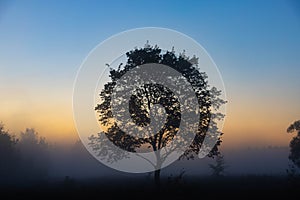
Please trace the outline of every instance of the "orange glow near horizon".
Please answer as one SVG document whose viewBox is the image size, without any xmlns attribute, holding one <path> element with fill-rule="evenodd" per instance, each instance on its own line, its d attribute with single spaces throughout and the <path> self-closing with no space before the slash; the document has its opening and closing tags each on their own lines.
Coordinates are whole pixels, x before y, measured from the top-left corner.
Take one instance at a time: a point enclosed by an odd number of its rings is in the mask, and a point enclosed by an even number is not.
<svg viewBox="0 0 300 200">
<path fill-rule="evenodd" d="M 38 132 L 40 137 L 45 137 L 48 141 L 58 143 L 74 143 L 78 138 L 72 115 L 72 106 L 71 91 L 60 90 L 56 91 L 44 91 L 31 89 L 29 90 L 12 88 L 10 92 L 0 100 L 0 120 L 11 133 L 18 136 L 20 132 L 25 130 L 27 128 L 33 128 Z"/>
<path fill-rule="evenodd" d="M 39 90 L 20 90 L 12 89 L 7 95 L 0 99 L 0 119 L 8 130 L 16 136 L 27 128 L 33 128 L 38 132 L 40 136 L 45 137 L 48 141 L 58 143 L 73 143 L 79 139 L 73 119 L 72 106 L 72 91 L 61 89 L 57 91 L 47 92 Z M 291 123 L 300 118 L 299 114 L 293 106 L 296 102 L 285 107 L 278 105 L 267 98 L 263 99 L 258 95 L 251 98 L 246 96 L 242 97 L 237 95 L 230 95 L 231 99 L 228 99 L 227 111 L 223 131 L 224 131 L 222 148 L 231 148 L 241 146 L 288 146 L 289 142 L 293 136 L 292 134 L 287 134 L 286 129 Z"/>
<path fill-rule="evenodd" d="M 223 139 L 224 148 L 228 148 L 236 146 L 288 146 L 290 141 L 293 136 L 292 134 L 287 134 L 286 129 L 291 123 L 300 118 L 299 112 L 294 106 L 296 102 L 285 107 L 278 105 L 278 101 L 272 101 L 272 97 L 268 98 L 263 98 L 259 95 L 250 97 L 245 95 L 244 97 L 235 97 L 235 99 L 229 100 L 229 103 L 226 115 L 225 124 L 223 130 L 224 134 Z M 282 105 L 286 105 L 283 101 Z"/>
</svg>

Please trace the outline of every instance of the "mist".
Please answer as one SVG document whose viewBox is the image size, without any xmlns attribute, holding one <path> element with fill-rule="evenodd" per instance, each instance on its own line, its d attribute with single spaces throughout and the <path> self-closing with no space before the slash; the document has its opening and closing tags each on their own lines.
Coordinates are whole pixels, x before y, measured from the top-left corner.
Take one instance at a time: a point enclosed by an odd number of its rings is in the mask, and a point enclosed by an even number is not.
<svg viewBox="0 0 300 200">
<path fill-rule="evenodd" d="M 132 174 L 118 171 L 110 168 L 101 163 L 88 152 L 79 140 L 71 145 L 49 144 L 45 138 L 40 138 L 37 132 L 33 129 L 27 129 L 21 133 L 19 138 L 14 137 L 14 143 L 10 150 L 2 150 L 2 153 L 6 152 L 7 157 L 1 156 L 2 172 L 0 183 L 2 184 L 31 182 L 43 180 L 51 180 L 56 181 L 68 179 L 85 180 L 98 178 L 113 179 L 117 178 L 122 179 L 140 177 L 149 177 L 150 173 Z M 253 148 L 247 147 L 236 149 L 230 149 L 220 150 L 224 158 L 225 165 L 224 176 L 268 175 L 277 176 L 285 176 L 289 165 L 289 158 L 288 160 L 289 151 L 289 147 L 270 147 Z M 184 170 L 185 177 L 209 176 L 213 173 L 209 165 L 214 163 L 216 159 L 210 158 L 199 159 L 197 157 L 193 160 L 181 159 L 162 169 L 162 176 L 165 177 L 175 176 Z M 1 145 L 4 148 L 5 141 L 2 138 Z"/>
</svg>

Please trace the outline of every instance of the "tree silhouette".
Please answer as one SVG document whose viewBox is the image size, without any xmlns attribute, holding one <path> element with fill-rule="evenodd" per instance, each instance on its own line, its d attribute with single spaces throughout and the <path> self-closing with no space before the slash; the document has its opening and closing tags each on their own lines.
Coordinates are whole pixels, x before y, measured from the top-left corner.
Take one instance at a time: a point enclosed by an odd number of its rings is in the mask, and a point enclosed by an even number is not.
<svg viewBox="0 0 300 200">
<path fill-rule="evenodd" d="M 147 43 L 144 48 L 137 48 L 126 53 L 127 59 L 125 66 L 121 62 L 118 69 L 110 69 L 110 75 L 111 81 L 107 82 L 100 94 L 101 103 L 94 108 L 99 114 L 99 119 L 101 126 L 106 127 L 104 133 L 111 142 L 120 148 L 129 152 L 155 152 L 169 145 L 172 140 L 177 134 L 181 120 L 181 114 L 180 110 L 181 106 L 176 95 L 168 88 L 163 85 L 152 83 L 139 83 L 139 86 L 131 96 L 128 103 L 131 120 L 138 126 L 143 127 L 149 125 L 152 120 L 165 122 L 161 129 L 150 136 L 145 138 L 134 136 L 127 132 L 125 132 L 117 125 L 115 117 L 112 112 L 112 95 L 118 81 L 128 72 L 143 65 L 150 64 L 161 64 L 169 67 L 180 73 L 181 77 L 173 77 L 177 82 L 184 77 L 191 85 L 196 96 L 199 108 L 189 108 L 192 111 L 199 109 L 200 117 L 197 127 L 197 133 L 189 147 L 181 157 L 182 158 L 193 159 L 198 154 L 204 138 L 209 130 L 219 135 L 216 121 L 221 119 L 225 116 L 219 112 L 213 112 L 226 102 L 219 97 L 221 92 L 214 87 L 210 88 L 207 81 L 207 77 L 206 73 L 197 71 L 198 60 L 195 56 L 191 58 L 185 56 L 184 52 L 178 55 L 175 54 L 174 50 L 165 52 L 157 46 L 151 46 Z M 105 157 L 111 149 L 107 148 L 100 148 L 101 144 L 101 137 L 103 133 L 99 133 L 98 135 L 89 137 L 90 142 L 89 144 L 99 157 Z M 160 167 L 165 160 L 166 155 L 155 153 L 156 159 L 155 167 Z M 121 154 L 115 153 L 113 157 L 106 157 L 111 163 L 121 158 L 126 157 L 126 154 Z M 217 155 L 218 147 L 222 140 L 218 137 L 217 142 L 211 151 L 208 156 Z M 156 184 L 159 188 L 160 182 L 160 168 L 156 170 L 154 174 Z M 125 84 L 119 88 L 125 95 L 128 86 Z M 183 145 L 185 141 L 177 138 L 177 147 Z M 156 104 L 161 107 L 156 109 L 156 114 L 153 118 L 153 111 Z M 185 89 L 186 86 L 178 84 L 177 87 Z M 137 78 L 138 80 L 138 75 L 133 75 L 132 79 Z M 122 104 L 126 99 L 121 99 L 119 103 Z M 186 100 L 191 97 L 185 96 Z M 178 94 L 183 96 L 186 94 Z M 150 79 L 155 77 L 148 77 Z"/>
<path fill-rule="evenodd" d="M 22 159 L 22 175 L 24 179 L 34 180 L 41 179 L 45 178 L 47 175 L 47 171 L 49 167 L 50 161 L 49 150 L 49 146 L 45 138 L 41 137 L 39 137 L 37 132 L 32 128 L 31 129 L 27 128 L 24 132 L 21 132 L 20 137 L 20 139 L 17 145 L 20 151 Z"/>
<path fill-rule="evenodd" d="M 216 157 L 215 164 L 209 164 L 209 168 L 210 167 L 212 171 L 212 175 L 218 177 L 222 176 L 224 175 L 224 171 L 226 167 L 225 165 L 224 156 L 219 153 Z"/>
<path fill-rule="evenodd" d="M 296 121 L 287 128 L 287 132 L 290 133 L 297 132 L 297 134 L 291 141 L 289 147 L 290 145 L 290 151 L 289 158 L 299 169 L 300 167 L 300 120 L 299 120 L 297 121 Z"/>
<path fill-rule="evenodd" d="M 18 161 L 19 156 L 16 147 L 17 141 L 14 136 L 12 136 L 9 132 L 4 129 L 4 125 L 0 122 L 0 160 L 1 158 L 0 167 L 0 173 L 1 181 L 8 181 L 5 179 L 12 179 L 12 177 L 16 176 L 16 172 Z"/>
</svg>

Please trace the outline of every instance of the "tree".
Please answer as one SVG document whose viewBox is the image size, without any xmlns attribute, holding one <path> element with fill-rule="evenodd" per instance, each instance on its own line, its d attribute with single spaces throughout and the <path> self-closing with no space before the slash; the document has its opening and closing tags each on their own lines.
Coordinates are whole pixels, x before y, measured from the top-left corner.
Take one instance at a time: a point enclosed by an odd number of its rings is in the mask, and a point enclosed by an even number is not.
<svg viewBox="0 0 300 200">
<path fill-rule="evenodd" d="M 224 171 L 226 167 L 225 165 L 224 156 L 219 153 L 216 157 L 215 164 L 209 164 L 209 168 L 210 167 L 212 171 L 212 175 L 216 177 L 219 177 L 224 175 Z"/>
<path fill-rule="evenodd" d="M 0 167 L 0 173 L 1 181 L 5 181 L 4 180 L 9 178 L 10 179 L 15 176 L 16 176 L 16 171 L 18 164 L 18 157 L 19 159 L 18 153 L 16 147 L 17 141 L 14 136 L 11 135 L 8 131 L 4 129 L 4 125 L 0 122 L 0 160 L 1 158 Z"/>
<path fill-rule="evenodd" d="M 287 128 L 287 132 L 290 133 L 297 132 L 297 135 L 293 137 L 293 138 L 290 143 L 290 151 L 289 158 L 299 169 L 300 167 L 300 120 L 299 120 L 297 121 L 296 121 Z"/>
<path fill-rule="evenodd" d="M 197 133 L 189 147 L 181 157 L 191 159 L 195 158 L 209 129 L 214 131 L 219 134 L 216 122 L 225 116 L 221 113 L 212 111 L 217 109 L 226 102 L 219 97 L 221 92 L 214 87 L 210 88 L 207 82 L 207 77 L 206 73 L 197 71 L 198 58 L 194 57 L 190 58 L 185 56 L 184 52 L 177 56 L 173 50 L 164 52 L 157 46 L 151 46 L 147 43 L 144 48 L 137 48 L 126 53 L 127 58 L 127 62 L 122 69 L 122 62 L 117 69 L 110 69 L 110 75 L 111 81 L 107 82 L 100 94 L 101 102 L 94 108 L 99 114 L 99 119 L 101 126 L 106 127 L 104 133 L 112 143 L 120 148 L 129 152 L 137 152 L 141 151 L 146 152 L 155 152 L 169 145 L 174 137 L 181 137 L 177 135 L 182 116 L 180 110 L 181 106 L 176 95 L 168 88 L 160 84 L 140 82 L 139 86 L 131 96 L 129 102 L 124 102 L 127 98 L 121 98 L 119 104 L 125 103 L 129 104 L 129 109 L 131 120 L 137 125 L 142 128 L 150 124 L 151 121 L 165 122 L 161 129 L 149 136 L 144 138 L 131 135 L 122 130 L 118 125 L 112 111 L 112 97 L 114 89 L 116 89 L 117 81 L 121 79 L 126 73 L 141 66 L 148 64 L 161 64 L 169 67 L 179 72 L 181 76 L 176 76 L 172 78 L 179 83 L 176 87 L 187 89 L 185 85 L 179 84 L 183 76 L 192 86 L 197 99 L 197 107 L 191 107 L 189 111 L 199 110 L 200 114 L 199 124 L 197 122 Z M 102 133 L 98 133 L 97 137 L 93 135 L 89 138 L 92 149 L 97 152 L 99 157 L 105 157 L 110 149 L 100 148 L 101 139 Z M 165 155 L 159 153 L 155 153 L 157 162 L 154 164 L 157 169 L 154 174 L 155 182 L 159 188 L 160 183 L 160 167 L 165 160 Z M 217 142 L 211 151 L 208 156 L 217 155 L 218 147 L 221 143 L 221 139 L 217 137 Z M 119 154 L 114 157 L 108 157 L 111 163 L 127 155 L 125 154 Z M 129 86 L 126 83 L 117 89 L 120 90 L 126 95 Z M 138 74 L 132 74 L 132 80 L 139 79 Z M 155 110 L 155 117 L 153 117 L 153 111 L 156 104 L 161 106 Z M 177 142 L 184 144 L 184 140 L 178 139 Z M 130 122 L 126 122 L 124 126 L 129 126 Z M 179 97 L 186 95 L 179 93 Z M 123 109 L 118 112 L 122 115 Z M 187 99 L 192 97 L 184 96 Z M 150 79 L 156 77 L 148 77 Z M 151 65 L 146 66 L 151 68 Z"/>
<path fill-rule="evenodd" d="M 41 179 L 45 178 L 47 175 L 47 169 L 48 171 L 50 161 L 49 160 L 50 156 L 49 155 L 49 146 L 45 138 L 41 137 L 39 137 L 38 133 L 32 128 L 26 128 L 26 130 L 20 134 L 20 139 L 17 146 L 20 151 L 22 159 L 22 174 L 24 179 L 34 180 Z"/>
</svg>

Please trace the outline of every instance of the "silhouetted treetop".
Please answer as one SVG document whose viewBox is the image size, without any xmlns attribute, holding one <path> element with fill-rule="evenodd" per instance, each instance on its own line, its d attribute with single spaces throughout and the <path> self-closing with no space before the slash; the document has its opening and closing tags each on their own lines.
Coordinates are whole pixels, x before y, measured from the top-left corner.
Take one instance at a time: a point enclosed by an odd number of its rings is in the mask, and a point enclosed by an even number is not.
<svg viewBox="0 0 300 200">
<path fill-rule="evenodd" d="M 6 130 L 5 130 L 4 126 L 1 122 L 0 125 L 0 183 L 3 181 L 8 181 L 5 179 L 12 179 L 12 178 L 17 176 L 16 173 L 19 160 L 18 152 L 16 148 L 17 140 L 14 136 L 13 136 Z"/>
<path fill-rule="evenodd" d="M 25 178 L 31 180 L 38 179 L 42 179 L 46 177 L 47 175 L 50 162 L 49 147 L 48 143 L 47 143 L 45 138 L 41 137 L 39 137 L 39 134 L 32 128 L 26 128 L 24 132 L 21 132 L 20 137 L 20 139 L 17 146 L 20 151 L 22 160 L 21 168 L 22 174 Z"/>
<path fill-rule="evenodd" d="M 296 121 L 287 128 L 287 132 L 290 133 L 292 133 L 298 131 L 298 135 L 300 132 L 300 120 Z"/>
<path fill-rule="evenodd" d="M 189 153 L 198 151 L 208 128 L 218 131 L 214 119 L 220 119 L 225 116 L 220 113 L 212 112 L 213 108 L 217 109 L 226 102 L 219 97 L 222 92 L 213 87 L 210 88 L 207 81 L 207 76 L 205 72 L 199 72 L 197 67 L 198 59 L 194 55 L 191 59 L 183 53 L 176 55 L 174 50 L 164 52 L 157 46 L 146 45 L 144 48 L 137 48 L 126 53 L 127 59 L 127 63 L 123 66 L 122 62 L 117 69 L 110 69 L 110 75 L 111 81 L 106 83 L 100 94 L 101 103 L 97 105 L 95 109 L 99 114 L 99 120 L 102 125 L 109 127 L 105 133 L 108 138 L 116 145 L 128 151 L 133 152 L 143 144 L 148 143 L 155 149 L 159 149 L 166 143 L 167 139 L 160 142 L 155 141 L 159 138 L 154 137 L 145 139 L 139 138 L 135 138 L 125 133 L 117 127 L 114 122 L 111 110 L 111 95 L 116 84 L 119 79 L 130 70 L 138 66 L 149 63 L 156 63 L 166 65 L 174 69 L 184 76 L 193 87 L 198 100 L 201 117 L 198 132 L 191 147 L 187 152 L 186 157 Z M 148 84 L 140 88 L 132 97 L 129 105 L 131 116 L 136 123 L 141 126 L 149 123 L 149 119 L 150 103 L 153 104 L 157 103 L 163 105 L 168 114 L 167 126 L 159 133 L 163 135 L 166 130 L 170 131 L 171 123 L 173 126 L 173 134 L 177 134 L 175 130 L 180 122 L 180 117 L 179 108 L 173 93 L 163 86 Z M 217 153 L 217 147 L 221 141 L 219 139 L 210 156 Z M 148 106 L 143 106 L 144 101 L 141 101 L 146 97 L 148 98 L 146 103 Z M 154 145 L 155 142 L 161 146 Z M 160 100 L 156 99 L 160 96 Z M 163 137 L 159 139 L 165 139 Z"/>
<path fill-rule="evenodd" d="M 224 115 L 218 111 L 219 107 L 227 102 L 220 98 L 221 91 L 214 87 L 209 86 L 206 73 L 198 71 L 198 59 L 195 55 L 191 58 L 186 56 L 184 52 L 176 55 L 173 48 L 171 51 L 164 51 L 157 46 L 151 46 L 147 43 L 144 48 L 136 48 L 126 53 L 127 63 L 120 63 L 116 69 L 110 68 L 109 76 L 111 80 L 105 84 L 100 93 L 100 103 L 96 105 L 95 109 L 99 115 L 99 120 L 101 125 L 106 128 L 104 133 L 109 140 L 115 145 L 124 150 L 131 152 L 136 152 L 142 149 L 145 151 L 156 151 L 168 145 L 173 138 L 177 134 L 181 120 L 181 114 L 180 110 L 181 106 L 176 95 L 170 89 L 163 85 L 151 83 L 139 83 L 138 89 L 133 92 L 128 103 L 129 107 L 130 116 L 133 122 L 138 126 L 143 127 L 149 124 L 151 120 L 150 110 L 153 105 L 158 104 L 163 107 L 166 117 L 165 123 L 160 131 L 148 137 L 142 138 L 134 136 L 121 130 L 118 126 L 112 112 L 112 95 L 118 81 L 129 71 L 146 64 L 161 64 L 179 72 L 180 77 L 172 77 L 178 83 L 177 87 L 181 87 L 185 91 L 187 86 L 179 84 L 179 80 L 184 78 L 190 84 L 196 97 L 198 103 L 197 108 L 188 108 L 192 111 L 199 110 L 200 115 L 197 131 L 193 140 L 182 157 L 193 158 L 199 151 L 208 130 L 213 131 L 212 137 L 217 137 L 217 142 L 211 151 L 208 156 L 218 155 L 218 147 L 222 141 L 219 136 L 221 134 L 217 126 L 217 120 L 223 119 Z M 109 149 L 99 148 L 101 142 L 100 135 L 104 134 L 99 132 L 98 137 L 93 135 L 89 138 L 92 149 L 101 157 L 105 157 L 108 153 Z M 164 121 L 162 111 L 156 116 L 158 121 Z M 164 155 L 156 154 L 157 160 L 164 161 Z M 125 94 L 128 86 L 125 84 L 117 90 L 123 90 Z M 186 99 L 193 98 L 188 96 L 184 93 L 178 93 Z M 178 139 L 178 143 L 182 142 L 182 147 L 185 141 Z M 148 68 L 154 65 L 147 65 Z M 109 160 L 115 160 L 110 157 Z M 126 101 L 122 99 L 119 101 Z M 146 146 L 148 150 L 145 150 Z M 156 164 L 161 165 L 161 163 Z"/>
<path fill-rule="evenodd" d="M 297 134 L 290 142 L 290 151 L 289 158 L 299 169 L 300 167 L 300 120 L 299 120 L 297 121 L 296 121 L 287 128 L 287 132 L 290 133 L 297 132 Z"/>
<path fill-rule="evenodd" d="M 14 146 L 17 142 L 17 141 L 9 132 L 5 130 L 4 126 L 1 122 L 0 125 L 0 153 L 4 155 L 9 151 L 11 151 L 14 147 Z M 2 156 L 1 157 L 2 159 Z"/>
</svg>

